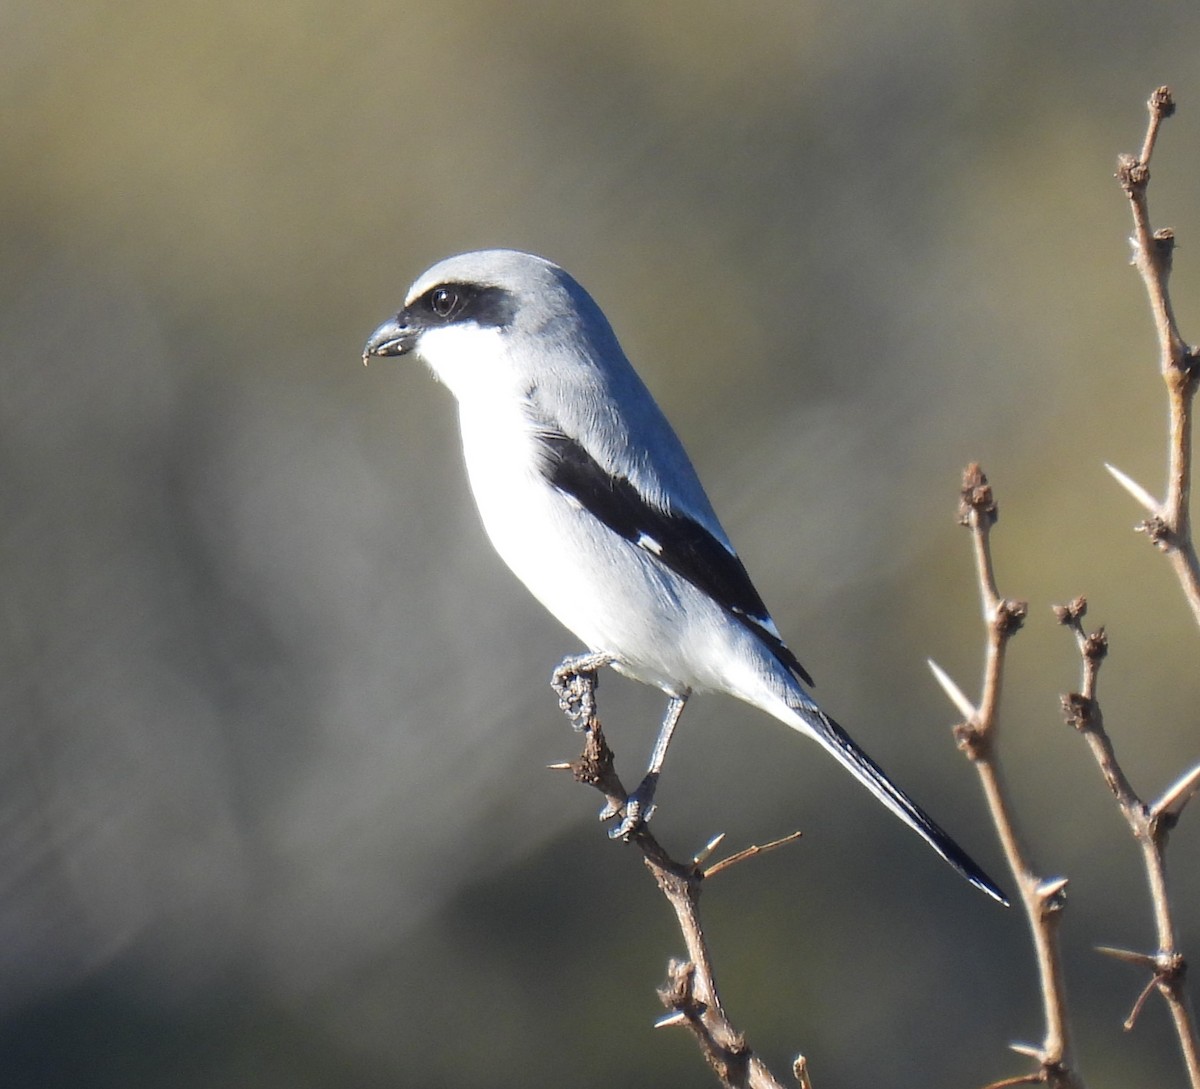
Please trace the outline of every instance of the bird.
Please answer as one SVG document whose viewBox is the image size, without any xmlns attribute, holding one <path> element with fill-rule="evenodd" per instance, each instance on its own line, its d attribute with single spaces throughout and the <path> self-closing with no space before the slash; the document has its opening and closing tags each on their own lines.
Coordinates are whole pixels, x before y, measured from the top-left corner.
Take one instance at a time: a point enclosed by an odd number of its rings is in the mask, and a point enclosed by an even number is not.
<svg viewBox="0 0 1200 1089">
<path fill-rule="evenodd" d="M 456 399 L 466 471 L 484 529 L 499 556 L 549 612 L 589 648 L 586 654 L 566 659 L 558 672 L 605 667 L 662 691 L 669 702 L 646 773 L 625 804 L 622 821 L 609 834 L 628 839 L 653 814 L 653 800 L 669 744 L 685 705 L 693 692 L 722 692 L 757 708 L 817 742 L 970 883 L 1004 904 L 1004 891 L 814 702 L 811 678 L 787 645 L 716 515 L 680 440 L 625 354 L 600 306 L 570 274 L 547 259 L 513 249 L 490 249 L 454 255 L 433 265 L 413 282 L 398 313 L 375 329 L 364 346 L 363 361 L 411 354 L 423 361 Z"/>
</svg>

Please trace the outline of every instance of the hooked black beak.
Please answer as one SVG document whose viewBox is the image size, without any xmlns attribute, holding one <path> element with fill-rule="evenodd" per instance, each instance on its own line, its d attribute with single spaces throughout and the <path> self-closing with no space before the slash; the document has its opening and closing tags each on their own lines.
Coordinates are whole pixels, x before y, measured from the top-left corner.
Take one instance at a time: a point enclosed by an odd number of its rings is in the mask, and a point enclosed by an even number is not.
<svg viewBox="0 0 1200 1089">
<path fill-rule="evenodd" d="M 364 365 L 368 364 L 371 357 L 388 357 L 404 355 L 415 348 L 419 331 L 400 314 L 382 324 L 371 334 L 365 345 L 362 356 Z"/>
</svg>

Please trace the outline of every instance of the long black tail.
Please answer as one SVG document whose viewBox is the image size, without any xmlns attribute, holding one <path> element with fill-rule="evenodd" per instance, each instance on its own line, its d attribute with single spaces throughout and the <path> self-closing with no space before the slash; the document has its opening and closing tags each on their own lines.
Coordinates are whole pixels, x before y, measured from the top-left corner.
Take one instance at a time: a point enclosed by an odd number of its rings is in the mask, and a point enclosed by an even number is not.
<svg viewBox="0 0 1200 1089">
<path fill-rule="evenodd" d="M 911 799 L 892 782 L 878 765 L 853 741 L 843 728 L 812 704 L 802 704 L 791 708 L 814 736 L 880 801 L 923 838 L 939 855 L 972 884 L 1006 906 L 1010 903 L 1005 894 L 950 836 Z"/>
</svg>

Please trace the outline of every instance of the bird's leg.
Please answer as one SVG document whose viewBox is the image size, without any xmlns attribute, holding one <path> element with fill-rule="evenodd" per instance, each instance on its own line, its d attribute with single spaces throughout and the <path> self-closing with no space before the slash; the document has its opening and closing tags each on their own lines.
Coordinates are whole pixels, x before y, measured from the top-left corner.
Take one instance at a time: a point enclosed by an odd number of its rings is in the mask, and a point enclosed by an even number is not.
<svg viewBox="0 0 1200 1089">
<path fill-rule="evenodd" d="M 661 726 L 646 773 L 637 788 L 628 796 L 624 809 L 624 816 L 620 824 L 610 831 L 610 838 L 627 838 L 651 818 L 655 807 L 653 801 L 660 774 L 671 739 L 690 694 L 686 690 L 683 694 L 672 696 Z M 612 815 L 602 811 L 601 820 Z"/>
<path fill-rule="evenodd" d="M 594 719 L 596 714 L 595 691 L 598 684 L 597 671 L 616 660 L 613 655 L 603 652 L 593 652 L 565 658 L 555 670 L 550 683 L 558 696 L 560 707 L 576 730 L 583 731 Z"/>
</svg>

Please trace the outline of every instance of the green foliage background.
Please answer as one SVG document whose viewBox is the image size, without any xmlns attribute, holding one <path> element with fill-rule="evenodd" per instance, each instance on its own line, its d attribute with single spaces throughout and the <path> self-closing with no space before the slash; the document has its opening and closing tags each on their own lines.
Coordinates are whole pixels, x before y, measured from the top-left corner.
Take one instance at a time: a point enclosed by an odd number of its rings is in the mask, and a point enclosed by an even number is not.
<svg viewBox="0 0 1200 1089">
<path fill-rule="evenodd" d="M 743 0 L 577 3 L 121 3 L 12 0 L 0 11 L 0 733 L 0 1081 L 20 1087 L 709 1085 L 685 1033 L 650 1031 L 666 956 L 681 952 L 667 912 L 631 851 L 608 843 L 591 819 L 598 800 L 542 767 L 575 751 L 544 681 L 573 643 L 519 588 L 482 541 L 460 468 L 450 398 L 413 365 L 360 366 L 360 344 L 426 266 L 452 251 L 507 244 L 552 256 L 590 288 L 690 448 L 729 531 L 828 708 L 999 877 L 1002 862 L 925 657 L 973 685 L 982 643 L 968 540 L 953 522 L 960 467 L 979 458 L 998 487 L 1001 588 L 1032 603 L 1005 694 L 1004 759 L 1040 867 L 1072 877 L 1064 933 L 1083 1069 L 1093 1087 L 1182 1084 L 1165 1017 L 1153 1001 L 1132 1036 L 1119 1026 L 1142 980 L 1089 948 L 1152 941 L 1135 849 L 1079 739 L 1060 723 L 1057 696 L 1077 684 L 1076 652 L 1048 606 L 1085 591 L 1114 648 L 1101 680 L 1107 720 L 1134 783 L 1151 795 L 1198 758 L 1196 633 L 1164 564 L 1130 528 L 1139 514 L 1100 469 L 1106 459 L 1157 488 L 1166 440 L 1148 311 L 1128 259 L 1126 203 L 1111 176 L 1117 153 L 1139 146 L 1149 91 L 1170 82 L 1181 104 L 1156 157 L 1151 207 L 1180 233 L 1175 286 L 1185 334 L 1199 335 L 1200 11 L 1193 3 Z M 1025 925 L 961 883 L 815 749 L 759 715 L 713 696 L 692 705 L 660 793 L 659 835 L 682 855 L 723 829 L 735 847 L 803 828 L 801 844 L 721 877 L 705 899 L 716 957 L 734 1017 L 777 1068 L 803 1049 L 820 1088 L 971 1086 L 1024 1068 L 1004 1045 L 1041 1032 Z M 661 702 L 612 678 L 601 705 L 623 767 L 641 766 Z M 1186 819 L 1171 844 L 1184 949 L 1200 957 L 1196 821 Z"/>
</svg>

